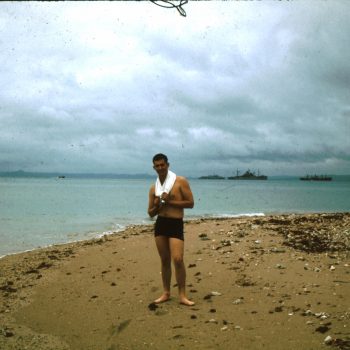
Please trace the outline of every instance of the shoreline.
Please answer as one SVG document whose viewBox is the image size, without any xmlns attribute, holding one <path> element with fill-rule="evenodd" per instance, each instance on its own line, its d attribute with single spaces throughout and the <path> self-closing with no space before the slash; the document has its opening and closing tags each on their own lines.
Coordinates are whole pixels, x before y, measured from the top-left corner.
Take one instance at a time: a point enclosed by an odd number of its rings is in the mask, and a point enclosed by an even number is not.
<svg viewBox="0 0 350 350">
<path fill-rule="evenodd" d="M 184 222 L 190 222 L 198 220 L 215 220 L 240 218 L 261 217 L 284 215 L 302 215 L 317 214 L 336 213 L 345 214 L 349 212 L 345 211 L 341 211 L 337 212 L 327 211 L 317 212 L 319 211 L 297 212 L 274 212 L 260 213 L 250 213 L 228 214 L 220 214 L 214 215 L 210 214 L 199 216 L 185 216 Z M 5 253 L 4 255 L 0 255 L 0 261 L 5 257 L 34 251 L 48 248 L 57 247 L 68 244 L 71 244 L 88 241 L 103 238 L 101 237 L 118 234 L 128 230 L 130 227 L 139 226 L 151 226 L 155 223 L 151 219 L 149 223 L 129 223 L 122 226 L 118 229 L 111 230 L 105 231 L 97 231 L 93 237 L 85 238 L 59 243 L 54 243 L 47 245 L 41 246 L 37 246 L 32 248 L 9 253 Z"/>
<path fill-rule="evenodd" d="M 93 239 L 51 246 L 6 256 L 0 260 L 0 348 L 7 350 L 18 349 L 95 350 L 163 348 L 224 349 L 260 349 L 262 345 L 271 350 L 302 348 L 325 349 L 349 349 L 350 303 L 348 290 L 350 271 L 350 213 L 323 213 L 293 214 L 282 214 L 251 217 L 185 219 L 185 262 L 187 270 L 187 290 L 189 298 L 196 302 L 194 307 L 179 306 L 174 279 L 171 300 L 151 309 L 150 304 L 161 292 L 158 257 L 153 238 L 153 225 L 132 225 L 121 232 Z M 327 336 L 331 337 L 328 345 L 324 344 Z"/>
<path fill-rule="evenodd" d="M 125 226 L 121 225 L 119 229 L 110 230 L 106 231 L 99 231 L 95 232 L 93 237 L 87 238 L 83 238 L 76 240 L 59 243 L 53 243 L 48 245 L 42 246 L 33 247 L 33 248 L 6 254 L 4 255 L 0 255 L 0 260 L 7 256 L 19 254 L 27 252 L 59 246 L 67 244 L 72 244 L 102 238 L 102 237 L 121 233 L 127 230 L 131 227 L 138 226 L 148 226 L 154 224 L 155 220 L 150 219 L 148 224 L 144 222 L 142 223 L 133 223 L 125 224 Z M 185 222 L 189 222 L 201 219 L 208 219 L 208 220 L 212 219 L 229 218 L 246 217 L 265 216 L 265 213 L 248 213 L 246 214 L 240 214 L 224 215 L 226 214 L 215 216 L 216 215 L 201 216 L 185 217 L 184 220 Z"/>
</svg>

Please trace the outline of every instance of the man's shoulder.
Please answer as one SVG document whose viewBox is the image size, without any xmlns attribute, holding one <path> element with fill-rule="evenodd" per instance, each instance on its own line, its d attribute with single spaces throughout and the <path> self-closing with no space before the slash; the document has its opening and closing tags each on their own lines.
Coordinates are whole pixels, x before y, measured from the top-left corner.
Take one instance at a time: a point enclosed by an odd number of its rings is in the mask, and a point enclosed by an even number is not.
<svg viewBox="0 0 350 350">
<path fill-rule="evenodd" d="M 187 177 L 177 175 L 176 177 L 176 181 L 180 184 L 182 183 L 186 183 L 189 181 L 185 178 Z"/>
</svg>

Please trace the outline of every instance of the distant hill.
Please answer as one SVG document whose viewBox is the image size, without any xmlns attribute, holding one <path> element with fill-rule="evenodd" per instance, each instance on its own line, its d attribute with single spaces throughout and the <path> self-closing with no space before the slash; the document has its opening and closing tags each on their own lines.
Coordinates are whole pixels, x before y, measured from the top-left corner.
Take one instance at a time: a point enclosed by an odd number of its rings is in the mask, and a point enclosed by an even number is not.
<svg viewBox="0 0 350 350">
<path fill-rule="evenodd" d="M 154 179 L 155 175 L 143 174 L 102 174 L 96 173 L 92 174 L 86 173 L 71 173 L 41 172 L 27 172 L 20 170 L 19 171 L 9 172 L 0 172 L 0 177 L 28 178 L 53 178 L 57 177 L 66 178 L 90 178 L 111 179 Z"/>
<path fill-rule="evenodd" d="M 109 173 L 105 174 L 101 173 L 71 173 L 49 172 L 28 172 L 21 170 L 10 172 L 0 172 L 0 177 L 23 178 L 56 178 L 60 177 L 69 178 L 83 178 L 90 179 L 88 178 L 105 179 L 150 179 L 154 180 L 156 178 L 156 174 L 151 175 L 142 173 L 140 174 L 117 174 Z M 294 176 L 284 175 L 275 175 L 269 176 L 269 180 L 299 180 L 299 176 L 293 175 Z M 350 175 L 333 175 L 333 181 L 350 181 Z M 199 177 L 188 176 L 187 178 L 190 180 L 195 180 Z"/>
<path fill-rule="evenodd" d="M 224 179 L 226 178 L 218 175 L 208 175 L 207 176 L 203 176 L 199 177 L 199 179 L 203 179 L 218 180 Z"/>
</svg>

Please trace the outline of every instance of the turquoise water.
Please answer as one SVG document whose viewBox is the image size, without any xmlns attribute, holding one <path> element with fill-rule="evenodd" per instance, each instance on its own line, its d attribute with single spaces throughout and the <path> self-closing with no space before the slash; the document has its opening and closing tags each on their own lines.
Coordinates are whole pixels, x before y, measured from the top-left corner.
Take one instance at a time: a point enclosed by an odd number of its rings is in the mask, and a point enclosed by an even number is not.
<svg viewBox="0 0 350 350">
<path fill-rule="evenodd" d="M 133 224 L 152 223 L 147 215 L 148 193 L 151 180 L 100 179 L 14 178 L 0 178 L 0 256 L 44 246 L 95 237 L 104 233 L 119 230 L 128 225 Z M 195 208 L 186 211 L 186 218 L 216 216 L 229 216 L 297 212 L 341 212 L 350 211 L 350 181 L 314 182 L 304 182 L 297 179 L 283 180 L 274 179 L 266 181 L 190 180 L 195 199 Z"/>
</svg>

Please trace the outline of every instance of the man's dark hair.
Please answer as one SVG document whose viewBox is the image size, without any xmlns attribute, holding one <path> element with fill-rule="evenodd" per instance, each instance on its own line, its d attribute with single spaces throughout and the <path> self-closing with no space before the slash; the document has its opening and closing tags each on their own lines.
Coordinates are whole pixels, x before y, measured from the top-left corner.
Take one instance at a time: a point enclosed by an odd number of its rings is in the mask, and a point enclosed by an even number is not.
<svg viewBox="0 0 350 350">
<path fill-rule="evenodd" d="M 168 159 L 166 155 L 161 153 L 156 154 L 153 158 L 153 164 L 156 161 L 163 160 L 167 163 L 168 163 Z"/>
</svg>

